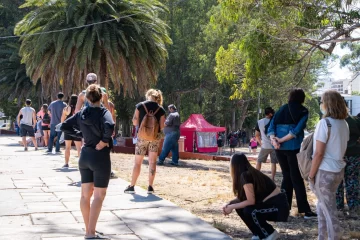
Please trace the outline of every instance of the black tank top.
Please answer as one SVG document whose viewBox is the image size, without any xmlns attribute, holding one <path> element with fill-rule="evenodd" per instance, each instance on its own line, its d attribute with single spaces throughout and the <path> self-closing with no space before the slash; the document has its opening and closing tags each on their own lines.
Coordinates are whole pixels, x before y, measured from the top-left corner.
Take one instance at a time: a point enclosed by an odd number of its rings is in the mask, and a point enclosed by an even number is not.
<svg viewBox="0 0 360 240">
<path fill-rule="evenodd" d="M 71 108 L 70 114 L 65 118 L 67 119 L 73 116 L 75 111 L 75 106 L 70 106 Z"/>
</svg>

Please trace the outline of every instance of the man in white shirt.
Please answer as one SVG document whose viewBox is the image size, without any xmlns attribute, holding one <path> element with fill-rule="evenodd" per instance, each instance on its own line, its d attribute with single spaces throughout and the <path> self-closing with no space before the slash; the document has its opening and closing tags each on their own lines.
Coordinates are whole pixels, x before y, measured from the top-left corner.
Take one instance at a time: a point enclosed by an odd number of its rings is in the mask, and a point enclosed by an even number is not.
<svg viewBox="0 0 360 240">
<path fill-rule="evenodd" d="M 271 107 L 267 107 L 265 110 L 265 118 L 259 120 L 255 129 L 256 130 L 255 135 L 256 138 L 261 147 L 261 150 L 258 156 L 257 162 L 256 169 L 260 171 L 261 169 L 261 165 L 266 162 L 269 155 L 270 155 L 271 163 L 271 175 L 273 182 L 275 177 L 276 171 L 276 165 L 278 162 L 276 156 L 275 151 L 272 146 L 270 140 L 267 136 L 267 129 L 272 118 L 275 112 Z"/>
<path fill-rule="evenodd" d="M 31 107 L 31 101 L 32 100 L 28 99 L 25 102 L 26 106 L 21 109 L 17 117 L 18 126 L 20 126 L 20 131 L 24 147 L 24 151 L 27 151 L 28 149 L 26 138 L 28 134 L 31 139 L 35 147 L 35 150 L 37 150 L 37 143 L 35 137 L 34 129 L 36 124 L 36 114 L 35 110 Z M 20 116 L 22 116 L 21 120 Z"/>
</svg>

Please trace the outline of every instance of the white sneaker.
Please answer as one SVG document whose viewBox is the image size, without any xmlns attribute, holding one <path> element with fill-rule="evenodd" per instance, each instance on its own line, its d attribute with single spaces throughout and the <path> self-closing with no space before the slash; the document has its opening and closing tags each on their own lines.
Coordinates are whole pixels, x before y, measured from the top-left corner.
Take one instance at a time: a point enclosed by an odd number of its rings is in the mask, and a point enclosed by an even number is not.
<svg viewBox="0 0 360 240">
<path fill-rule="evenodd" d="M 279 238 L 280 236 L 280 235 L 275 229 L 274 232 L 266 238 L 264 239 L 267 240 L 275 240 Z"/>
<path fill-rule="evenodd" d="M 258 236 L 254 235 L 253 235 L 251 239 L 252 240 L 260 240 L 260 238 Z"/>
</svg>

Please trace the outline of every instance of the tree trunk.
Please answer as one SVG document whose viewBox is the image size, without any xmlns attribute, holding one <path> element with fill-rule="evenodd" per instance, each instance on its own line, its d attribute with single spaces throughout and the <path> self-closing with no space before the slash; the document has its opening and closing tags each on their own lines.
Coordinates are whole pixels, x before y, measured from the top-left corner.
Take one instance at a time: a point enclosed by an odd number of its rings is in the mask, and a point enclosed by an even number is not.
<svg viewBox="0 0 360 240">
<path fill-rule="evenodd" d="M 236 117 L 236 110 L 237 109 L 233 108 L 232 113 L 232 118 L 231 131 L 235 131 Z"/>
<path fill-rule="evenodd" d="M 238 125 L 239 129 L 242 129 L 243 124 L 247 116 L 248 109 L 249 103 L 249 101 L 248 101 L 244 102 L 244 103 L 241 108 L 241 118 L 240 116 Z"/>
</svg>

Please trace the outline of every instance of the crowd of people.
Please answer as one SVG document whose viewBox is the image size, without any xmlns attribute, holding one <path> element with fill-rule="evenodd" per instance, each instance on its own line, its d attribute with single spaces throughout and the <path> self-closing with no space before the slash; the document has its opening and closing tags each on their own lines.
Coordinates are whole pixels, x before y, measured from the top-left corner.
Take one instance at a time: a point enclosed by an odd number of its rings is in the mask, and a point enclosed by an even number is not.
<svg viewBox="0 0 360 240">
<path fill-rule="evenodd" d="M 222 211 L 226 216 L 235 210 L 253 234 L 252 239 L 277 239 L 279 234 L 268 221 L 287 221 L 292 205 L 294 190 L 298 213 L 306 219 L 318 218 L 318 229 L 319 239 L 341 239 L 341 231 L 337 214 L 344 211 L 344 187 L 346 191 L 346 201 L 351 213 L 359 213 L 360 123 L 359 117 L 350 116 L 345 101 L 337 91 L 326 91 L 321 98 L 320 109 L 324 117 L 317 125 L 313 136 L 313 158 L 308 180 L 312 190 L 318 198 L 317 214 L 313 212 L 308 201 L 304 180 L 300 172 L 297 157 L 304 138 L 304 131 L 309 115 L 308 109 L 304 106 L 305 94 L 302 89 L 295 89 L 290 92 L 288 102 L 275 111 L 269 107 L 265 109 L 265 117 L 257 122 L 254 135 L 247 143 L 246 131 L 239 131 L 229 134 L 226 138 L 232 152 L 230 171 L 233 183 L 233 192 L 236 198 L 223 206 Z M 78 151 L 82 188 L 80 204 L 86 230 L 85 239 L 109 239 L 96 232 L 96 223 L 104 200 L 111 175 L 110 151 L 112 147 L 115 126 L 114 105 L 109 101 L 105 89 L 96 84 L 97 76 L 92 73 L 87 76 L 88 87 L 78 95 L 72 95 L 67 105 L 63 102 L 64 94 L 59 93 L 55 102 L 43 105 L 37 114 L 31 106 L 31 100 L 26 100 L 26 106 L 20 110 L 17 119 L 25 151 L 29 150 L 26 135 L 29 135 L 36 151 L 38 147 L 34 129 L 41 129 L 47 153 L 52 153 L 55 141 L 55 153 L 59 153 L 61 133 L 64 132 L 65 150 L 65 167 L 69 167 L 69 161 L 71 145 L 73 141 Z M 123 192 L 128 193 L 135 193 L 135 186 L 140 173 L 144 156 L 148 154 L 149 174 L 148 194 L 153 193 L 157 165 L 164 165 L 166 158 L 171 151 L 172 157 L 170 164 L 178 166 L 179 162 L 178 141 L 180 137 L 180 116 L 175 105 L 168 105 L 169 114 L 166 118 L 166 111 L 163 107 L 163 98 L 161 90 L 149 89 L 145 95 L 146 101 L 138 103 L 135 108 L 133 123 L 137 130 L 135 157 L 131 183 Z M 236 154 L 233 149 L 240 144 L 248 144 L 251 150 L 261 147 L 255 168 L 250 163 L 244 153 Z M 266 162 L 269 155 L 271 160 L 271 178 L 261 172 L 262 163 Z M 283 178 L 280 188 L 275 184 L 276 166 L 279 162 Z M 222 147 L 225 143 L 225 135 L 220 134 L 217 144 Z M 165 136 L 162 152 L 158 158 L 160 139 Z M 90 200 L 94 196 L 92 204 Z"/>
<path fill-rule="evenodd" d="M 295 191 L 298 212 L 306 219 L 318 218 L 318 239 L 323 240 L 327 239 L 338 240 L 342 238 L 342 233 L 337 213 L 343 213 L 345 209 L 344 202 L 344 182 L 346 190 L 346 201 L 348 205 L 349 215 L 356 215 L 360 212 L 359 191 L 360 151 L 360 116 L 351 116 L 344 100 L 338 92 L 331 90 L 324 93 L 321 98 L 320 107 L 323 117 L 318 123 L 314 133 L 308 137 L 313 138 L 311 169 L 308 174 L 308 181 L 312 190 L 318 199 L 316 208 L 317 214 L 312 211 L 308 202 L 304 180 L 300 172 L 297 157 L 304 138 L 304 132 L 309 114 L 308 109 L 303 106 L 305 99 L 305 92 L 301 89 L 295 89 L 290 92 L 288 103 L 284 105 L 276 112 L 270 107 L 265 110 L 266 117 L 258 121 L 256 129 L 256 137 L 261 147 L 257 162 L 256 169 L 250 164 L 244 154 L 234 154 L 231 159 L 230 170 L 233 182 L 233 192 L 237 198 L 223 205 L 222 211 L 226 216 L 235 210 L 253 234 L 252 239 L 279 239 L 279 234 L 267 221 L 277 222 L 282 221 L 287 221 L 292 205 L 293 191 Z M 260 172 L 262 162 L 266 161 L 269 154 L 271 157 L 272 171 L 271 178 Z M 279 163 L 283 176 L 280 189 L 273 183 L 276 171 L 276 163 Z"/>
</svg>

